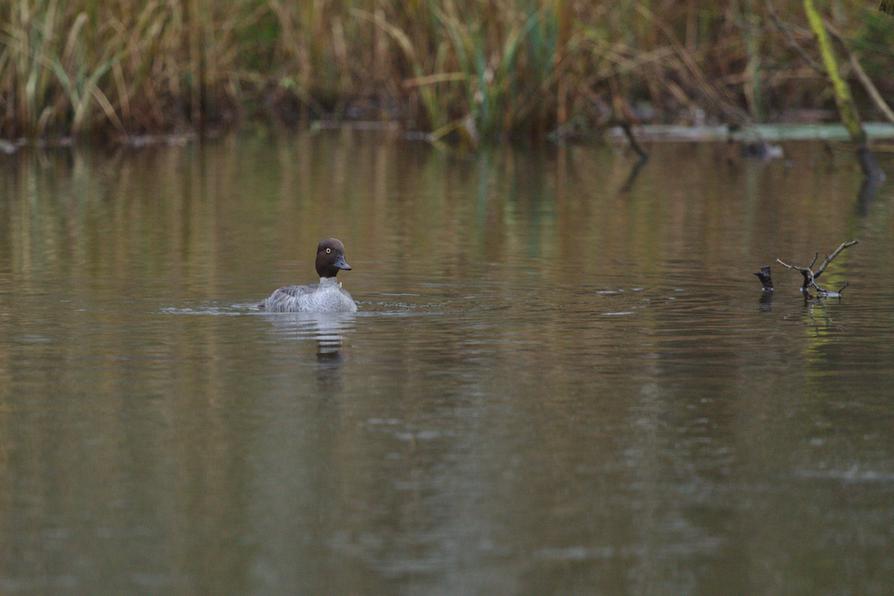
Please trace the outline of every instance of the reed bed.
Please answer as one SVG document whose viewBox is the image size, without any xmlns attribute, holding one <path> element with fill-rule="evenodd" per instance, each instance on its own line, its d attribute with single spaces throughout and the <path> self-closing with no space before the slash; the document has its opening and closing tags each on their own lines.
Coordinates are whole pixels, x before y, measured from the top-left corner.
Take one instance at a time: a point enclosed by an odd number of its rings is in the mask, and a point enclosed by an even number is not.
<svg viewBox="0 0 894 596">
<path fill-rule="evenodd" d="M 93 134 L 121 136 L 219 127 L 254 116 L 296 122 L 317 118 L 394 120 L 433 139 L 452 137 L 468 142 L 519 136 L 585 134 L 612 120 L 675 122 L 718 121 L 740 123 L 822 117 L 834 108 L 800 2 L 757 0 L 619 0 L 612 2 L 561 0 L 218 0 L 8 0 L 0 5 L 0 138 L 45 137 Z M 855 54 L 883 97 L 894 93 L 894 19 L 866 3 L 829 0 L 822 9 L 840 36 L 841 51 Z M 857 88 L 857 101 L 867 117 L 877 116 L 875 105 Z"/>
</svg>

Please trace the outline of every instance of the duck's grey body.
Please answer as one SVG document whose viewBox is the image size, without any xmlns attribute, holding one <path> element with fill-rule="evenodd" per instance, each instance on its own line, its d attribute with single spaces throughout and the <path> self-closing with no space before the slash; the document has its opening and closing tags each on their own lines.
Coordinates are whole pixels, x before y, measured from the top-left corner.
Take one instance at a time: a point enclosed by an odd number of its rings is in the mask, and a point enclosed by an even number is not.
<svg viewBox="0 0 894 596">
<path fill-rule="evenodd" d="M 350 294 L 333 278 L 321 278 L 319 284 L 288 286 L 275 290 L 260 306 L 270 312 L 313 312 L 320 313 L 357 312 L 357 307 Z"/>
</svg>

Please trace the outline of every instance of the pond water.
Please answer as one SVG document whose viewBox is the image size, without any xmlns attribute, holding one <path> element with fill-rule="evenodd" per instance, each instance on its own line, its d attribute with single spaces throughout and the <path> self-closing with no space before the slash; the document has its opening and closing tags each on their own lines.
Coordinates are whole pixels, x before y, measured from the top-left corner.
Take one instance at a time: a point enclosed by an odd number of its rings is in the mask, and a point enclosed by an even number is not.
<svg viewBox="0 0 894 596">
<path fill-rule="evenodd" d="M 662 144 L 631 182 L 632 157 L 608 147 L 500 148 L 474 155 L 456 154 L 369 131 L 280 134 L 257 132 L 184 147 L 32 152 L 0 158 L 0 593 L 420 593 L 430 594 L 709 593 L 891 593 L 894 573 L 894 183 L 861 195 L 860 174 L 847 150 L 791 144 L 788 162 L 727 162 L 722 144 Z M 261 314 L 254 305 L 280 285 L 316 281 L 312 263 L 317 240 L 330 235 L 343 239 L 353 271 L 338 276 L 360 305 L 357 315 L 311 316 Z M 853 237 L 861 243 L 840 254 L 823 278 L 834 288 L 850 281 L 844 299 L 805 304 L 798 291 L 800 275 L 775 266 L 776 295 L 765 301 L 753 272 L 778 257 L 803 263 Z"/>
</svg>

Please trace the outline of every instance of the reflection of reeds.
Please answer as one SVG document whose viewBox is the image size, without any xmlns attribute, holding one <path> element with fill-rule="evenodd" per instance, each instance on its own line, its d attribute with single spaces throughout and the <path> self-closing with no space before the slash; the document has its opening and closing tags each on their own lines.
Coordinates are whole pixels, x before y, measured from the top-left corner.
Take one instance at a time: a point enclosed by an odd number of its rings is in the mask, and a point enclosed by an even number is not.
<svg viewBox="0 0 894 596">
<path fill-rule="evenodd" d="M 621 116 L 675 120 L 699 110 L 726 120 L 777 113 L 788 107 L 830 107 L 821 76 L 809 68 L 803 56 L 815 53 L 799 5 L 761 1 L 704 3 L 663 0 L 626 0 L 616 3 L 571 2 L 567 0 L 305 0 L 233 0 L 227 3 L 210 0 L 9 0 L 0 6 L 0 136 L 77 134 L 98 129 L 138 132 L 173 130 L 233 118 L 239 111 L 400 119 L 436 139 L 449 135 L 471 142 L 514 134 L 540 135 L 559 127 L 591 126 Z M 875 73 L 894 65 L 894 55 L 874 13 L 855 7 L 832 14 L 855 42 Z"/>
</svg>

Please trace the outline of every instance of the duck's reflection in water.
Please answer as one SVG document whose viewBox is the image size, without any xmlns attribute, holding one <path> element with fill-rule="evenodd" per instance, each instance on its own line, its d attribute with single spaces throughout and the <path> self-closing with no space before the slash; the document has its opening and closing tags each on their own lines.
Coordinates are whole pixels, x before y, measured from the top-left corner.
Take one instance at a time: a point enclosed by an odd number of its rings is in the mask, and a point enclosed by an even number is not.
<svg viewBox="0 0 894 596">
<path fill-rule="evenodd" d="M 342 350 L 345 338 L 348 334 L 353 333 L 356 315 L 352 313 L 280 313 L 267 316 L 275 332 L 280 339 L 296 340 L 301 342 L 315 341 L 317 346 L 316 355 L 316 376 L 320 389 L 339 389 L 341 384 L 341 368 L 344 362 Z"/>
</svg>

